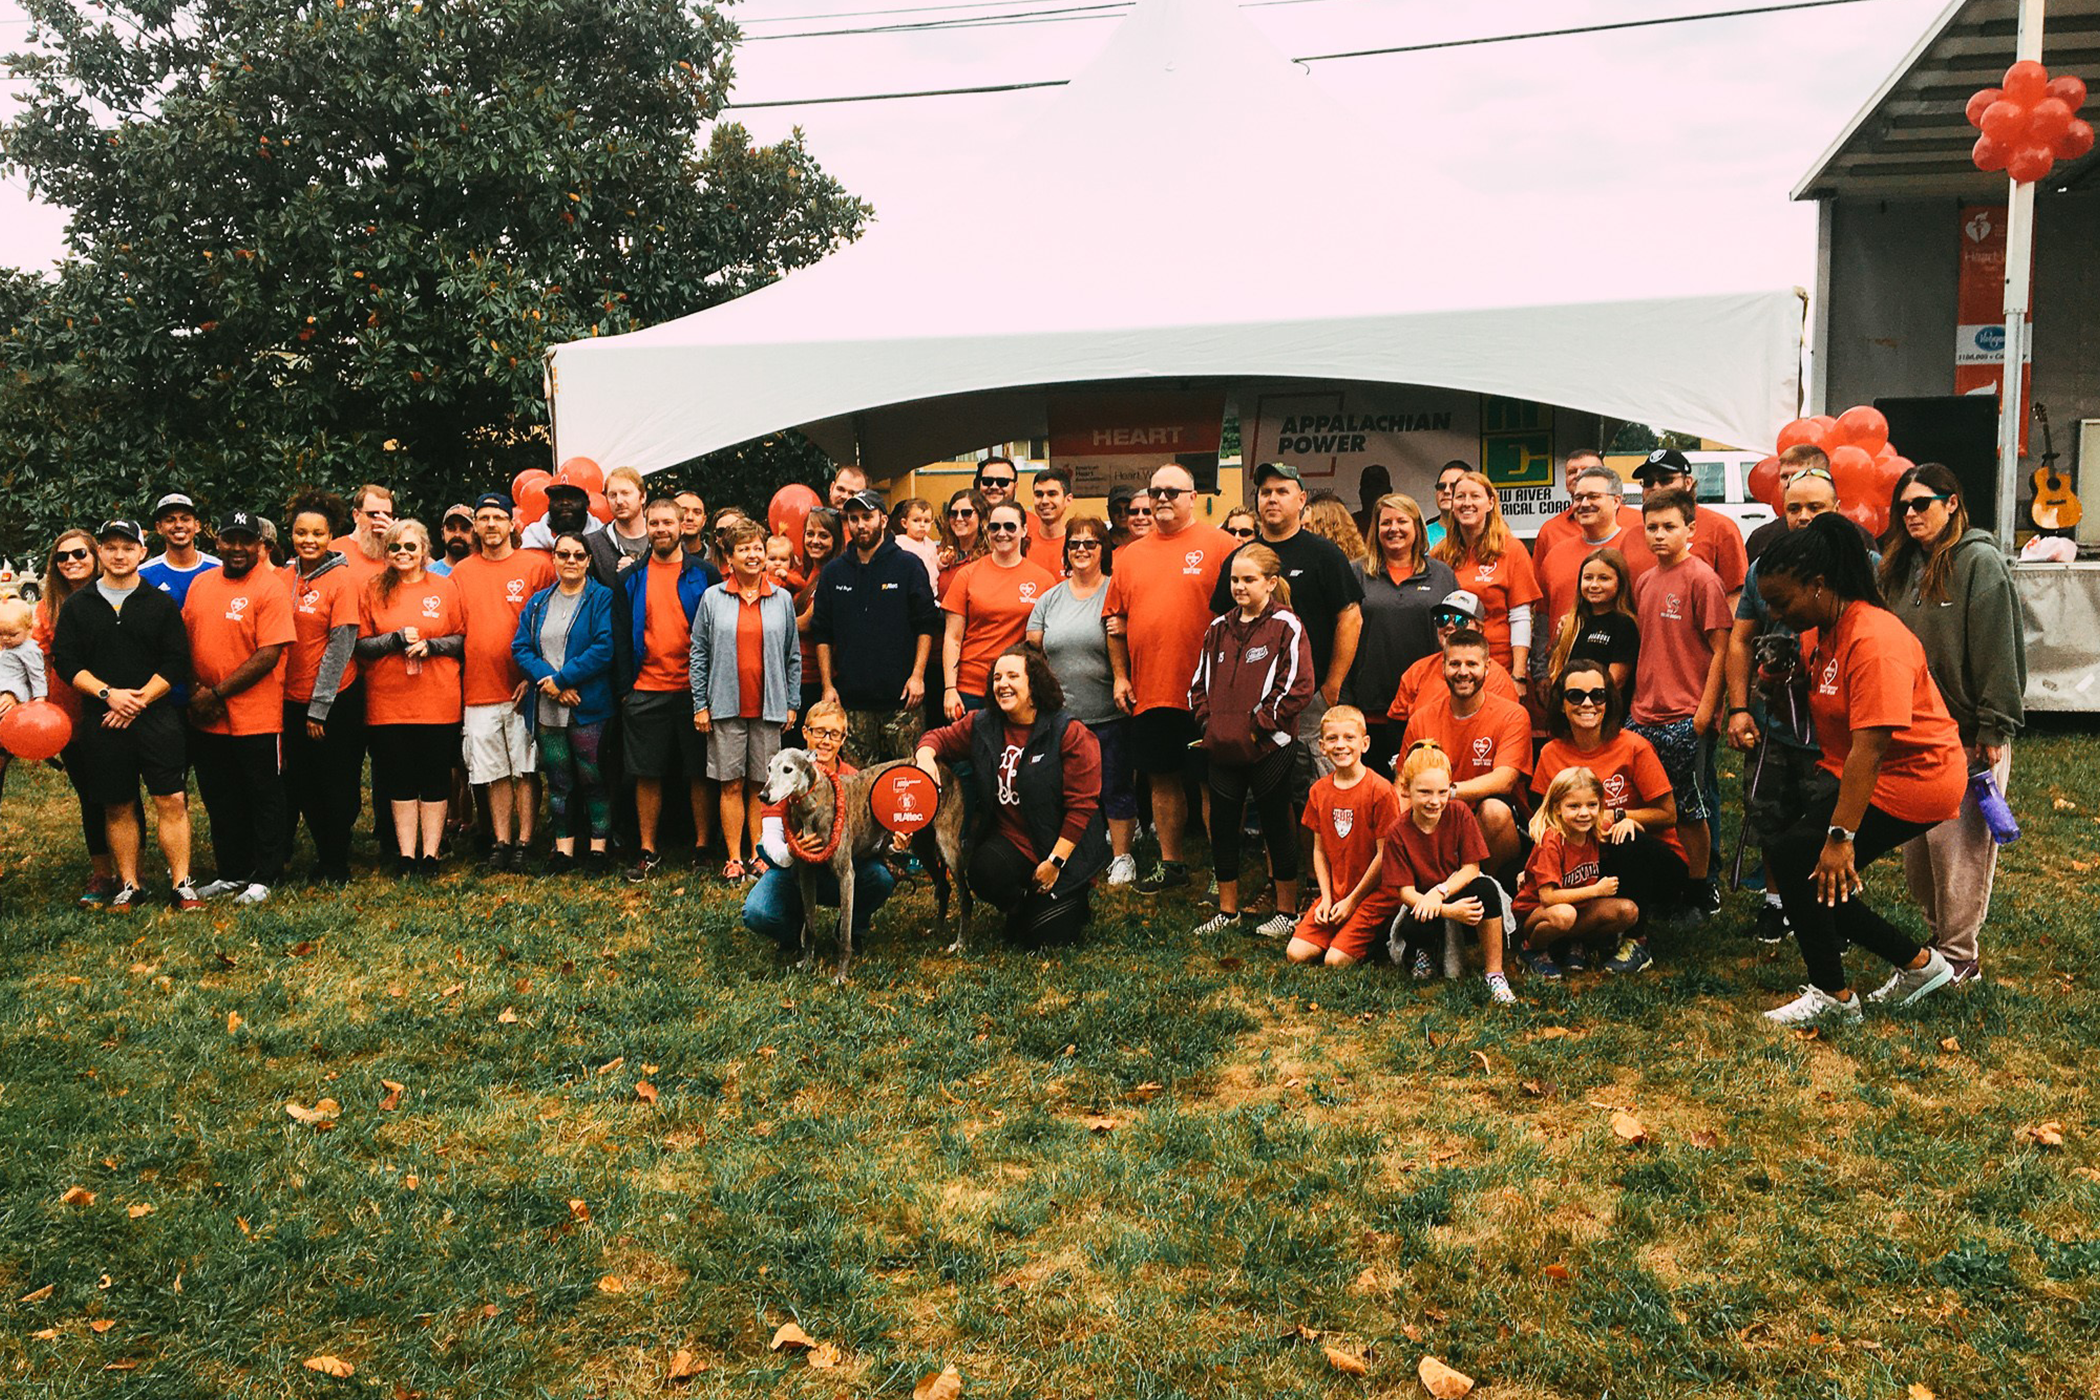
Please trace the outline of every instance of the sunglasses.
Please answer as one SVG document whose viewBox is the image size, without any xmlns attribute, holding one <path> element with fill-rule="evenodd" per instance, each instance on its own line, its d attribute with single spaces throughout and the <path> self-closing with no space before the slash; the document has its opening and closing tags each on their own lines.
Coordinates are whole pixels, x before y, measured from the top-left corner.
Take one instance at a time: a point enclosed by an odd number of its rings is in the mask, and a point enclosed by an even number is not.
<svg viewBox="0 0 2100 1400">
<path fill-rule="evenodd" d="M 386 545 L 386 552 L 393 554 L 407 553 L 411 554 L 420 552 L 422 546 L 418 543 L 407 540 Z"/>
<path fill-rule="evenodd" d="M 977 513 L 973 507 L 955 507 L 948 510 L 947 514 L 949 519 L 968 518 L 974 518 Z"/>
<path fill-rule="evenodd" d="M 992 487 L 1011 488 L 1017 483 L 1017 477 L 981 477 L 976 478 L 976 483 L 980 488 L 988 486 Z"/>
<path fill-rule="evenodd" d="M 1189 494 L 1188 489 L 1154 485 L 1147 488 L 1149 495 L 1157 501 L 1173 501 L 1185 494 Z"/>
<path fill-rule="evenodd" d="M 1018 523 L 998 521 L 990 521 L 984 527 L 985 532 L 989 534 L 1004 534 L 1019 533 L 1022 527 Z"/>
<path fill-rule="evenodd" d="M 1149 519 L 1153 517 L 1153 512 L 1149 506 L 1141 507 L 1134 506 L 1128 509 L 1127 514 L 1130 518 L 1138 518 Z"/>
<path fill-rule="evenodd" d="M 1075 538 L 1067 541 L 1066 550 L 1093 549 L 1098 549 L 1102 546 L 1100 540 L 1089 538 Z"/>
<path fill-rule="evenodd" d="M 553 558 L 559 562 L 572 562 L 587 561 L 589 557 L 586 552 L 571 550 L 554 552 Z"/>
<path fill-rule="evenodd" d="M 1933 505 L 1947 502 L 1951 497 L 1944 495 L 1924 495 L 1905 499 L 1900 503 L 1902 513 L 1906 515 L 1925 512 Z"/>
<path fill-rule="evenodd" d="M 1562 693 L 1563 701 L 1569 704 L 1581 706 L 1587 705 L 1602 706 L 1607 702 L 1608 692 L 1604 687 L 1582 689 L 1574 688 L 1565 689 Z"/>
<path fill-rule="evenodd" d="M 1225 532 L 1241 539 L 1252 539 L 1257 534 L 1256 530 L 1250 527 L 1227 527 Z"/>
<path fill-rule="evenodd" d="M 90 558 L 90 551 L 83 548 L 70 550 L 53 552 L 52 559 L 57 562 L 69 562 L 83 560 Z"/>
<path fill-rule="evenodd" d="M 1818 467 L 1810 467 L 1796 472 L 1789 478 L 1789 482 L 1805 479 L 1820 479 L 1834 483 L 1834 478 L 1829 470 Z"/>
<path fill-rule="evenodd" d="M 1433 625 L 1437 627 L 1469 625 L 1475 620 L 1463 612 L 1439 610 L 1432 613 L 1431 618 Z"/>
</svg>

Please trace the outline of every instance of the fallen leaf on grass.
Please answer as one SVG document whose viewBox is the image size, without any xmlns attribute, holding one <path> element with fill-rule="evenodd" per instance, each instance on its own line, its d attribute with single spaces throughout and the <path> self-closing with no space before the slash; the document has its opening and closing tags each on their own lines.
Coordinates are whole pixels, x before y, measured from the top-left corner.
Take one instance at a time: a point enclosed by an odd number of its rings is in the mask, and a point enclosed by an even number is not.
<svg viewBox="0 0 2100 1400">
<path fill-rule="evenodd" d="M 1361 1292 L 1376 1292 L 1380 1287 L 1380 1280 L 1375 1267 L 1366 1267 L 1356 1278 L 1353 1285 L 1353 1290 Z"/>
<path fill-rule="evenodd" d="M 1937 1400 L 1935 1393 L 1928 1387 L 1920 1383 L 1911 1383 L 1906 1389 L 1906 1400 Z"/>
<path fill-rule="evenodd" d="M 1539 1040 L 1555 1039 L 1566 1037 L 1573 1034 L 1568 1027 L 1560 1025 L 1550 1025 L 1541 1028 L 1536 1032 L 1533 1038 Z"/>
<path fill-rule="evenodd" d="M 1795 1032 L 1796 1036 L 1805 1041 L 1813 1041 L 1821 1038 L 1821 1028 L 1812 1026 L 1799 1029 Z"/>
<path fill-rule="evenodd" d="M 599 1292 L 612 1295 L 624 1294 L 626 1290 L 626 1285 L 623 1279 L 617 1275 L 608 1274 L 597 1281 L 596 1287 Z"/>
<path fill-rule="evenodd" d="M 964 1386 L 963 1378 L 955 1366 L 949 1365 L 937 1374 L 924 1376 L 914 1385 L 913 1400 L 955 1400 L 962 1393 Z"/>
<path fill-rule="evenodd" d="M 2060 797 L 2052 799 L 2054 810 L 2061 811 L 2070 811 L 2078 809 L 2076 803 Z"/>
<path fill-rule="evenodd" d="M 502 1310 L 499 1305 L 492 1303 L 485 1303 L 478 1311 L 481 1318 L 485 1320 L 492 1320 L 499 1316 Z"/>
<path fill-rule="evenodd" d="M 657 1089 L 648 1080 L 641 1080 L 636 1085 L 634 1091 L 638 1100 L 653 1105 L 659 1101 L 659 1095 Z"/>
<path fill-rule="evenodd" d="M 1297 1342 L 1314 1342 L 1322 1335 L 1319 1331 L 1302 1322 L 1293 1326 L 1292 1330 L 1283 1334 L 1279 1340 L 1286 1343 Z"/>
<path fill-rule="evenodd" d="M 376 1107 L 381 1112 L 393 1112 L 398 1110 L 403 1092 L 403 1086 L 392 1081 L 382 1080 L 382 1085 L 388 1090 Z"/>
<path fill-rule="evenodd" d="M 230 1035 L 236 1033 L 244 1023 L 244 1018 L 237 1012 L 228 1012 L 226 1019 L 226 1032 Z"/>
<path fill-rule="evenodd" d="M 1708 1130 L 1694 1130 L 1689 1136 L 1689 1142 L 1694 1148 L 1704 1151 L 1710 1151 L 1716 1149 L 1720 1143 L 1719 1135 L 1715 1132 Z"/>
<path fill-rule="evenodd" d="M 78 1185 L 69 1188 L 60 1198 L 61 1203 L 69 1206 L 82 1207 L 94 1204 L 97 1198 L 96 1193 Z"/>
<path fill-rule="evenodd" d="M 1082 1115 L 1081 1122 L 1091 1133 L 1105 1134 L 1119 1126 L 1118 1120 L 1111 1116 L 1099 1114 Z"/>
<path fill-rule="evenodd" d="M 597 1067 L 595 1074 L 599 1076 L 603 1076 L 617 1069 L 625 1063 L 624 1056 L 619 1056 Z"/>
<path fill-rule="evenodd" d="M 2064 1142 L 2064 1129 L 2060 1122 L 2054 1120 L 2019 1129 L 2015 1140 L 2030 1143 L 2039 1147 L 2053 1149 L 2062 1147 Z"/>
<path fill-rule="evenodd" d="M 296 958 L 302 958 L 311 954 L 315 948 L 315 944 L 310 940 L 303 940 L 288 948 L 289 955 Z"/>
<path fill-rule="evenodd" d="M 769 1345 L 769 1350 L 778 1351 L 786 1349 L 806 1350 L 812 1348 L 816 1342 L 796 1323 L 791 1321 L 783 1324 L 777 1329 Z"/>
<path fill-rule="evenodd" d="M 1543 1273 L 1549 1279 L 1555 1282 L 1564 1283 L 1569 1281 L 1571 1277 L 1571 1271 L 1565 1263 L 1555 1262 L 1544 1267 Z"/>
<path fill-rule="evenodd" d="M 1960 1052 L 1961 1046 L 1958 1038 L 1950 1036 L 1939 1041 L 1939 1047 L 1943 1052 L 1956 1053 Z"/>
<path fill-rule="evenodd" d="M 105 1333 L 113 1328 L 116 1324 L 114 1319 L 103 1318 L 90 1320 L 88 1325 L 93 1332 L 97 1334 Z"/>
<path fill-rule="evenodd" d="M 1344 1374 L 1357 1377 L 1367 1376 L 1369 1371 L 1368 1363 L 1362 1356 L 1350 1350 L 1333 1345 L 1323 1346 L 1323 1355 L 1332 1368 Z"/>
<path fill-rule="evenodd" d="M 52 1297 L 55 1290 L 55 1284 L 48 1284 L 19 1298 L 18 1302 L 26 1304 L 44 1301 Z"/>
<path fill-rule="evenodd" d="M 150 1204 L 142 1203 L 137 1203 L 127 1207 L 127 1216 L 132 1219 L 139 1219 L 154 1212 L 155 1207 Z"/>
<path fill-rule="evenodd" d="M 573 1220 L 577 1222 L 588 1222 L 591 1218 L 591 1213 L 587 1202 L 581 1198 L 569 1198 L 566 1204 Z"/>
<path fill-rule="evenodd" d="M 1521 1090 L 1528 1096 L 1536 1098 L 1543 1098 L 1548 1095 L 1549 1087 L 1540 1080 L 1525 1080 L 1520 1085 Z"/>
<path fill-rule="evenodd" d="M 52 1327 L 39 1330 L 31 1334 L 34 1339 L 48 1341 L 57 1339 L 59 1333 L 57 1328 Z"/>
<path fill-rule="evenodd" d="M 761 1058 L 770 1059 L 776 1057 L 778 1052 L 773 1046 L 761 1046 L 756 1053 Z"/>
<path fill-rule="evenodd" d="M 513 1007 L 507 1005 L 496 1018 L 499 1024 L 515 1024 L 519 1019 Z"/>
<path fill-rule="evenodd" d="M 1631 1113 L 1622 1109 L 1613 1113 L 1610 1123 L 1611 1131 L 1620 1139 L 1630 1145 L 1635 1145 L 1645 1142 L 1648 1138 L 1647 1130 L 1640 1120 Z"/>
<path fill-rule="evenodd" d="M 312 1108 L 308 1108 L 296 1100 L 288 1100 L 284 1106 L 285 1112 L 296 1121 L 308 1125 L 317 1125 L 334 1121 L 340 1115 L 340 1105 L 333 1098 L 322 1098 Z"/>
<path fill-rule="evenodd" d="M 419 1189 L 420 1179 L 418 1175 L 412 1173 L 404 1176 L 402 1185 L 404 1190 L 413 1192 Z"/>
<path fill-rule="evenodd" d="M 1163 1092 L 1163 1085 L 1154 1081 L 1146 1081 L 1136 1086 L 1132 1091 L 1133 1096 L 1143 1101 L 1148 1101 Z"/>
<path fill-rule="evenodd" d="M 681 1349 L 674 1354 L 667 1372 L 667 1381 L 674 1383 L 684 1382 L 693 1378 L 708 1368 L 708 1364 L 696 1357 L 689 1351 Z"/>
<path fill-rule="evenodd" d="M 841 1360 L 841 1352 L 837 1346 L 827 1342 L 810 1349 L 807 1354 L 807 1363 L 810 1368 L 820 1370 L 832 1369 L 838 1366 Z"/>
<path fill-rule="evenodd" d="M 453 983 L 442 989 L 438 995 L 442 998 L 450 998 L 461 994 L 465 990 L 464 983 Z"/>
<path fill-rule="evenodd" d="M 1478 1061 L 1484 1073 L 1492 1075 L 1492 1067 L 1487 1055 L 1483 1052 L 1476 1050 L 1471 1052 L 1472 1057 Z"/>
<path fill-rule="evenodd" d="M 102 1367 L 102 1371 L 128 1372 L 137 1369 L 140 1363 L 136 1358 L 123 1358 L 107 1364 Z"/>
<path fill-rule="evenodd" d="M 1424 1355 L 1418 1364 L 1418 1377 L 1425 1389 L 1437 1400 L 1458 1400 L 1469 1393 L 1475 1384 L 1474 1380 L 1432 1356 Z"/>
<path fill-rule="evenodd" d="M 304 1368 L 336 1379 L 346 1379 L 354 1374 L 354 1365 L 332 1354 L 307 1358 L 302 1364 Z"/>
</svg>

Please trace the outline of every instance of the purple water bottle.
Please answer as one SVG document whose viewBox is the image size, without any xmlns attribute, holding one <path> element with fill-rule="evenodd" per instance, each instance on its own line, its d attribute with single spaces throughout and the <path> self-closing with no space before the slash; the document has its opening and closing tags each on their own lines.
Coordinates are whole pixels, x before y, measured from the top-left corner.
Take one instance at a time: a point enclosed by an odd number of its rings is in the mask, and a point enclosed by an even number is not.
<svg viewBox="0 0 2100 1400">
<path fill-rule="evenodd" d="M 2007 844 L 2018 839 L 2021 833 L 2017 822 L 1991 770 L 1985 767 L 1970 776 L 1971 792 L 1995 842 L 2000 845 Z"/>
</svg>

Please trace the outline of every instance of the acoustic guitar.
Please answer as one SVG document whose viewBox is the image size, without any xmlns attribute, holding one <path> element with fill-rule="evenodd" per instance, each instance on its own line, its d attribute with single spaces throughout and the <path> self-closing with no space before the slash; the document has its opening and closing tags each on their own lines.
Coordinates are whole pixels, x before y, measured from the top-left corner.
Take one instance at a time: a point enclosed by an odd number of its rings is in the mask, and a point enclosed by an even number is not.
<svg viewBox="0 0 2100 1400">
<path fill-rule="evenodd" d="M 2043 432 L 2044 446 L 2042 465 L 2032 473 L 2033 499 L 2030 510 L 2031 518 L 2038 529 L 2045 531 L 2071 531 L 2082 520 L 2082 504 L 2074 493 L 2069 479 L 2054 470 L 2054 463 L 2059 455 L 2054 450 L 2045 406 L 2038 400 L 2033 406 L 2036 419 Z"/>
</svg>

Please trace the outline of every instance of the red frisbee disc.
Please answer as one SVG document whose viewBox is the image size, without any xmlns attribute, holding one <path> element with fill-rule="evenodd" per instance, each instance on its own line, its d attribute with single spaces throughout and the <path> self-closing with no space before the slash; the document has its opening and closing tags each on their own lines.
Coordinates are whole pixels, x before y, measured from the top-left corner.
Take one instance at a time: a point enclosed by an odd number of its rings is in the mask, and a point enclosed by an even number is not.
<svg viewBox="0 0 2100 1400">
<path fill-rule="evenodd" d="M 909 834 L 915 833 L 931 823 L 939 805 L 940 791 L 934 780 L 913 764 L 901 764 L 879 775 L 872 786 L 870 801 L 873 815 L 884 828 L 893 832 Z"/>
</svg>

